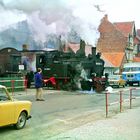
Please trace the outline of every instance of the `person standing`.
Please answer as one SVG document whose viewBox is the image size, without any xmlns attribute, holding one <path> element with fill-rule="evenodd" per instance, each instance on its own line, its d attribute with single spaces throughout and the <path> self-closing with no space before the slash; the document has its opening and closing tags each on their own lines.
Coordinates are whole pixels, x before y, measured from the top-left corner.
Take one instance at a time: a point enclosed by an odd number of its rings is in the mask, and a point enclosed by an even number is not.
<svg viewBox="0 0 140 140">
<path fill-rule="evenodd" d="M 37 72 L 35 75 L 35 81 L 36 95 L 36 101 L 45 101 L 43 98 L 43 88 L 42 90 L 43 84 L 42 74 L 42 70 L 43 69 L 39 68 L 38 67 Z"/>
</svg>

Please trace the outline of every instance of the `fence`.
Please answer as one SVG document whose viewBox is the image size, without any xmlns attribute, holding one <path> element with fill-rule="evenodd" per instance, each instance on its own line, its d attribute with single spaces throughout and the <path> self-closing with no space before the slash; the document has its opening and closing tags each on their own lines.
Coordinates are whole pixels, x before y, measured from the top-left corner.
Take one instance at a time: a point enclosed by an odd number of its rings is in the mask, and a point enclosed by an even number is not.
<svg viewBox="0 0 140 140">
<path fill-rule="evenodd" d="M 12 95 L 14 95 L 14 92 L 17 91 L 21 91 L 25 90 L 27 93 L 27 80 L 26 79 L 22 79 L 18 80 L 19 79 L 10 80 L 6 80 L 2 79 L 4 80 L 0 80 L 0 85 L 6 86 L 9 92 L 12 92 Z"/>
<path fill-rule="evenodd" d="M 109 107 L 109 106 L 117 104 L 119 104 L 120 112 L 122 112 L 123 102 L 129 102 L 129 107 L 131 110 L 132 106 L 132 101 L 133 99 L 137 99 L 140 98 L 140 96 L 135 97 L 137 96 L 133 96 L 133 91 L 136 90 L 140 90 L 140 88 L 129 88 L 131 89 L 116 91 L 118 92 L 112 92 L 114 93 L 112 94 L 117 93 L 119 97 L 119 100 L 114 102 L 109 103 L 109 95 L 113 93 L 107 92 L 105 94 L 105 100 L 106 104 L 105 102 L 106 106 L 106 117 L 108 117 Z M 126 91 L 129 91 L 129 98 L 127 99 L 123 99 L 123 95 L 124 95 Z"/>
</svg>

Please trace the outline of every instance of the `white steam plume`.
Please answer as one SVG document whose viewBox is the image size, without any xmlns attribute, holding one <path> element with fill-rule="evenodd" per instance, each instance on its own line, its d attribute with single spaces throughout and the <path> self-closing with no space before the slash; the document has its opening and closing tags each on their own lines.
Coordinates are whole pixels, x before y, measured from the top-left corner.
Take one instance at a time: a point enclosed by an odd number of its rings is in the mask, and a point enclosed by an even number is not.
<svg viewBox="0 0 140 140">
<path fill-rule="evenodd" d="M 65 35 L 70 32 L 72 28 L 79 34 L 81 38 L 85 40 L 88 43 L 94 46 L 97 39 L 98 35 L 97 29 L 99 25 L 101 19 L 105 13 L 97 9 L 97 5 L 98 5 L 102 4 L 102 0 L 97 0 L 99 1 L 93 0 L 41 0 L 17 0 L 19 1 L 11 0 L 1 0 L 0 3 L 0 9 L 4 9 L 2 10 L 8 12 L 15 14 L 15 18 L 17 16 L 23 17 L 18 21 L 22 20 L 27 19 L 30 26 L 34 34 L 35 39 L 43 42 L 45 41 L 48 34 Z"/>
</svg>

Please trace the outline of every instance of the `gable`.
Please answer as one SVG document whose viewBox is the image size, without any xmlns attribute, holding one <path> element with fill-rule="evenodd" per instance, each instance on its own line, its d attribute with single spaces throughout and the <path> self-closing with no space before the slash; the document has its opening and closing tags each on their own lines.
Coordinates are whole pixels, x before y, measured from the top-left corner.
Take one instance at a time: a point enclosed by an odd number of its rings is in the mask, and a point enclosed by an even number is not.
<svg viewBox="0 0 140 140">
<path fill-rule="evenodd" d="M 107 20 L 102 20 L 100 25 L 99 26 L 98 31 L 101 33 L 107 33 L 111 32 L 115 29 L 112 23 Z"/>
<path fill-rule="evenodd" d="M 97 50 L 101 52 L 124 52 L 127 45 L 127 38 L 121 30 L 116 27 L 117 26 L 110 22 L 109 22 L 107 17 L 105 16 L 101 21 L 101 25 L 100 23 L 99 28 L 100 36 L 97 43 Z"/>
<path fill-rule="evenodd" d="M 67 46 L 67 51 L 69 49 L 73 51 L 75 54 L 80 48 L 80 44 L 72 43 L 68 43 Z M 85 51 L 87 57 L 89 54 L 92 54 L 92 46 L 91 45 L 86 45 L 85 47 Z"/>
<path fill-rule="evenodd" d="M 123 33 L 125 37 L 129 37 L 129 35 L 133 35 L 135 31 L 135 28 L 133 20 L 132 22 L 116 22 L 114 23 L 115 27 Z"/>
</svg>

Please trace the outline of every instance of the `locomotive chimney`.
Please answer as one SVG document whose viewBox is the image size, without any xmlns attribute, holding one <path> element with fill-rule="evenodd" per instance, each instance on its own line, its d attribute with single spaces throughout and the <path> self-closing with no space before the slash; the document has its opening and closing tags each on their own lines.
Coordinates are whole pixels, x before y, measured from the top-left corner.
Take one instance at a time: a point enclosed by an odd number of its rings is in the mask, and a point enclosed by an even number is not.
<svg viewBox="0 0 140 140">
<path fill-rule="evenodd" d="M 61 34 L 58 38 L 58 42 L 59 46 L 58 45 L 58 50 L 61 51 L 63 50 L 62 47 L 63 49 L 62 45 Z"/>
<path fill-rule="evenodd" d="M 96 56 L 96 47 L 92 47 L 92 56 Z"/>
</svg>

